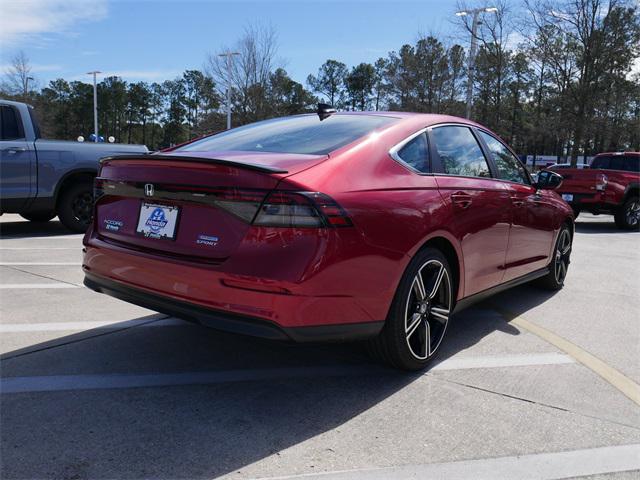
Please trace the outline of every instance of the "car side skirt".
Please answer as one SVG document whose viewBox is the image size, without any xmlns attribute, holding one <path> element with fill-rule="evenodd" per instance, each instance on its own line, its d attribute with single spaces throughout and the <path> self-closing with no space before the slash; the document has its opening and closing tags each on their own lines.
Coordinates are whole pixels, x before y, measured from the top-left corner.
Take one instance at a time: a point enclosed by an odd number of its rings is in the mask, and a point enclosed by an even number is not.
<svg viewBox="0 0 640 480">
<path fill-rule="evenodd" d="M 105 294 L 136 305 L 219 330 L 234 333 L 281 341 L 308 342 L 349 341 L 365 339 L 376 336 L 384 326 L 384 321 L 360 323 L 284 328 L 265 320 L 207 308 L 199 305 L 147 292 L 109 279 L 85 272 L 84 285 L 97 292 Z"/>
<path fill-rule="evenodd" d="M 500 292 L 545 276 L 550 272 L 550 268 L 548 266 L 541 269 L 534 271 L 522 276 L 482 291 L 458 301 L 454 309 L 454 313 L 459 312 L 478 302 L 483 300 Z"/>
</svg>

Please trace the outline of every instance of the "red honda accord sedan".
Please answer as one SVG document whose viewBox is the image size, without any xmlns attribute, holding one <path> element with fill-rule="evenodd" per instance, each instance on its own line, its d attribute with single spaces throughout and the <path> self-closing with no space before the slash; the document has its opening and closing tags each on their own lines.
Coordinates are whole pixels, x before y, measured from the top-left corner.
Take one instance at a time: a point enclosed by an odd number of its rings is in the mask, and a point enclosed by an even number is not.
<svg viewBox="0 0 640 480">
<path fill-rule="evenodd" d="M 323 112 L 258 122 L 194 141 L 167 153 L 105 158 L 95 185 L 96 197 L 94 223 L 85 236 L 83 268 L 87 287 L 138 305 L 228 331 L 301 342 L 368 338 L 373 350 L 397 368 L 413 370 L 423 368 L 438 351 L 453 312 L 497 291 L 535 279 L 552 289 L 562 288 L 569 263 L 573 233 L 572 209 L 553 191 L 562 178 L 553 172 L 542 173 L 536 185 L 510 148 L 486 127 L 451 116 L 387 112 L 337 113 Z"/>
</svg>

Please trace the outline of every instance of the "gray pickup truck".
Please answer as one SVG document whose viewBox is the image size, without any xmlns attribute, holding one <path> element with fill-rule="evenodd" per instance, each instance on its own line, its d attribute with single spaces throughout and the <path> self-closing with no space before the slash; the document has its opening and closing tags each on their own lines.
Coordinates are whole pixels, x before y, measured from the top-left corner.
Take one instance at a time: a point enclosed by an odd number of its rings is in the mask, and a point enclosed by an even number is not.
<svg viewBox="0 0 640 480">
<path fill-rule="evenodd" d="M 0 99 L 0 213 L 17 213 L 28 220 L 36 222 L 47 222 L 57 215 L 66 227 L 77 232 L 84 232 L 91 221 L 93 200 L 93 180 L 97 174 L 99 158 L 112 155 L 149 152 L 144 145 L 136 145 L 48 140 L 40 138 L 40 132 L 32 107 L 23 103 Z"/>
</svg>

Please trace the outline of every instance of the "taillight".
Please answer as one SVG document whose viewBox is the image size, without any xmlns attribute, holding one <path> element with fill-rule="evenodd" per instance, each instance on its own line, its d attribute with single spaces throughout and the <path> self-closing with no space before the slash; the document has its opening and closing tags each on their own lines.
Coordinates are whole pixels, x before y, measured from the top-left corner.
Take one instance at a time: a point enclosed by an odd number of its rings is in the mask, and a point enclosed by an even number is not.
<svg viewBox="0 0 640 480">
<path fill-rule="evenodd" d="M 596 190 L 601 191 L 605 190 L 606 187 L 608 183 L 608 179 L 606 175 L 601 173 L 596 176 Z"/>
<path fill-rule="evenodd" d="M 212 195 L 215 199 L 213 204 L 237 216 L 247 222 L 251 222 L 255 216 L 258 209 L 265 195 L 265 191 L 259 190 L 247 190 L 231 188 L 221 188 L 217 189 L 208 189 L 207 194 Z M 198 195 L 198 193 L 193 193 L 193 195 Z"/>
<path fill-rule="evenodd" d="M 280 227 L 344 227 L 353 225 L 351 220 L 340 206 L 327 195 L 317 192 L 301 192 L 273 191 L 265 200 L 261 206 L 253 222 L 254 225 Z"/>
<path fill-rule="evenodd" d="M 98 177 L 94 179 L 94 186 L 93 190 L 94 202 L 104 195 L 104 190 L 103 186 L 104 184 L 104 180 Z"/>
</svg>

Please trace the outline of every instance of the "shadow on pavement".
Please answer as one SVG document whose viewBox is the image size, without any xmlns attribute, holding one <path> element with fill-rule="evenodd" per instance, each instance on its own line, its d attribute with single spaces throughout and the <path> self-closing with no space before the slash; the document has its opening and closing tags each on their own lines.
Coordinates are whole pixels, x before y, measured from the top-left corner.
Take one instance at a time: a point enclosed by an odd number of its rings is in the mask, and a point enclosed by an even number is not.
<svg viewBox="0 0 640 480">
<path fill-rule="evenodd" d="M 32 222 L 26 221 L 4 222 L 0 222 L 0 238 L 16 238 L 31 237 L 42 238 L 52 236 L 67 235 L 71 235 L 75 234 L 62 225 L 57 219 L 47 222 Z"/>
<path fill-rule="evenodd" d="M 284 369 L 282 378 L 255 381 L 239 381 L 151 388 L 104 389 L 2 394 L 1 398 L 2 478 L 211 478 L 238 471 L 246 466 L 343 425 L 422 377 L 381 367 L 370 360 L 362 344 L 301 345 L 277 343 L 228 334 L 187 323 L 173 326 L 128 328 L 120 330 L 93 330 L 63 337 L 1 355 L 3 378 L 62 375 L 118 375 L 167 374 L 210 371 L 241 372 L 254 369 Z M 471 346 L 497 329 L 515 336 L 520 332 L 497 316 L 486 317 L 487 303 L 465 311 L 453 319 L 438 359 L 442 361 Z M 501 295 L 519 295 L 524 306 L 546 301 L 548 295 L 530 287 L 521 288 Z M 286 378 L 287 369 L 326 367 L 334 367 L 333 373 L 320 376 Z M 384 423 L 367 429 L 373 435 L 384 434 Z M 332 455 L 328 448 L 317 455 Z"/>
<path fill-rule="evenodd" d="M 516 315 L 520 315 L 525 313 L 531 309 L 542 304 L 553 297 L 557 292 L 535 287 L 535 285 L 527 284 L 509 289 L 490 298 L 482 303 L 488 308 L 496 307 L 503 308 L 509 312 Z M 516 328 L 509 325 L 509 328 L 515 329 Z"/>
<path fill-rule="evenodd" d="M 614 233 L 634 233 L 617 228 L 612 217 L 614 216 L 604 215 L 600 217 L 592 217 L 600 221 L 598 221 L 581 221 L 580 217 L 576 220 L 575 227 L 576 233 L 595 234 L 601 234 L 605 233 L 609 234 Z M 592 218 L 588 219 L 592 220 Z"/>
</svg>

